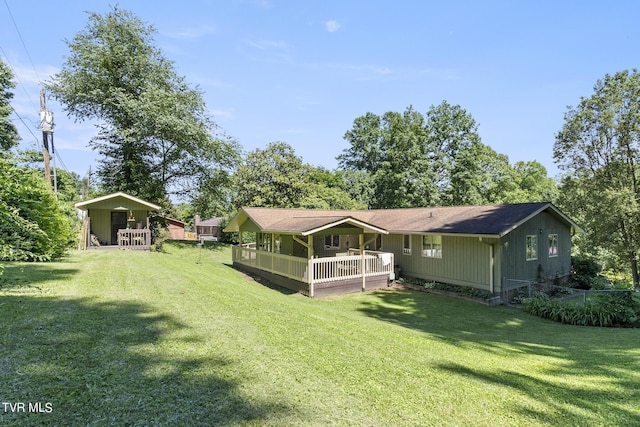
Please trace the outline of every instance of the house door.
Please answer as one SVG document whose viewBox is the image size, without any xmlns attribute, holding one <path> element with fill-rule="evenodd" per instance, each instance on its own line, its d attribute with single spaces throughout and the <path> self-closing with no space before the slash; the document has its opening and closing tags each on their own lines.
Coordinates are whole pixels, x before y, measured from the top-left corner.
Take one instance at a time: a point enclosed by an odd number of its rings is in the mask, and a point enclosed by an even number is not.
<svg viewBox="0 0 640 427">
<path fill-rule="evenodd" d="M 117 233 L 119 229 L 127 229 L 127 212 L 111 212 L 111 245 L 118 245 L 117 237 Z"/>
</svg>

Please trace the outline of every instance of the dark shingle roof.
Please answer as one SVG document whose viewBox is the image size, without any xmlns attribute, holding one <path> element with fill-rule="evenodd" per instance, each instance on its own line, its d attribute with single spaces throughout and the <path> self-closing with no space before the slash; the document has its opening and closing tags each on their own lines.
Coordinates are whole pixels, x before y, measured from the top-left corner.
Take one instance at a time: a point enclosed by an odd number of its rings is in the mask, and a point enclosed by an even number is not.
<svg viewBox="0 0 640 427">
<path fill-rule="evenodd" d="M 427 233 L 440 234 L 458 234 L 503 236 L 525 221 L 543 211 L 547 210 L 571 226 L 578 228 L 576 224 L 548 202 L 475 206 L 462 206 L 369 210 L 315 210 L 272 208 L 243 208 L 238 215 L 246 215 L 263 231 L 291 233 L 303 233 L 331 224 L 351 219 L 396 234 L 423 234 Z M 237 216 L 226 228 L 230 231 L 237 231 L 240 221 Z"/>
</svg>

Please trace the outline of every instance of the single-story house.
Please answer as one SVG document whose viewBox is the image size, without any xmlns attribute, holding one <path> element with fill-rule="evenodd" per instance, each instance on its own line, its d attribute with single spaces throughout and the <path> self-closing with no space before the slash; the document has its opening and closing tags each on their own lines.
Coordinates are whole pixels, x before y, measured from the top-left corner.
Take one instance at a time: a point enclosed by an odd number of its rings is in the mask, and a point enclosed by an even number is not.
<svg viewBox="0 0 640 427">
<path fill-rule="evenodd" d="M 233 249 L 233 263 L 238 267 L 268 278 L 277 284 L 313 296 L 356 291 L 382 287 L 399 272 L 405 276 L 484 289 L 497 295 L 511 283 L 519 281 L 565 280 L 571 273 L 571 236 L 579 227 L 550 202 L 500 205 L 437 207 L 348 211 L 262 208 L 242 208 L 224 230 L 239 233 L 241 243 Z M 257 241 L 254 249 L 243 244 L 243 233 L 256 233 Z"/>
<path fill-rule="evenodd" d="M 212 218 L 205 220 L 201 220 L 200 215 L 195 215 L 194 220 L 194 229 L 196 233 L 198 240 L 204 239 L 205 240 L 218 240 L 220 233 L 220 227 L 225 217 L 220 217 Z"/>
<path fill-rule="evenodd" d="M 83 223 L 80 248 L 85 249 L 106 246 L 117 246 L 122 248 L 139 249 L 149 249 L 151 244 L 151 234 L 149 228 L 149 217 L 152 212 L 158 211 L 162 208 L 157 205 L 132 196 L 122 192 L 115 193 L 76 203 L 75 207 L 83 213 Z"/>
</svg>

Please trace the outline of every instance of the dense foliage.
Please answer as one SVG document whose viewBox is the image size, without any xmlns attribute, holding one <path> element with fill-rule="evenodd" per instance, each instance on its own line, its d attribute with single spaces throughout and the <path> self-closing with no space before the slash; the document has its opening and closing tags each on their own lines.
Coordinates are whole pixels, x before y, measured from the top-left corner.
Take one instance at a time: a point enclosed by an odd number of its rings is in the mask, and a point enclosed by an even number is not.
<svg viewBox="0 0 640 427">
<path fill-rule="evenodd" d="M 640 327 L 640 303 L 635 299 L 631 291 L 619 291 L 619 292 L 596 295 L 584 303 L 550 298 L 546 293 L 539 293 L 523 301 L 523 307 L 528 313 L 562 323 L 585 326 L 616 327 Z"/>
<path fill-rule="evenodd" d="M 303 162 L 301 157 L 296 156 L 295 151 L 290 145 L 283 142 L 275 142 L 270 144 L 264 149 L 256 149 L 247 154 L 234 175 L 235 191 L 234 205 L 238 208 L 247 206 L 260 207 L 312 208 L 325 209 L 356 209 L 366 207 L 353 200 L 345 190 L 346 182 L 342 174 L 332 172 L 323 168 L 317 168 Z"/>
<path fill-rule="evenodd" d="M 593 96 L 582 98 L 577 106 L 568 108 L 563 127 L 556 137 L 554 148 L 554 158 L 559 167 L 566 171 L 562 184 L 560 206 L 588 231 L 580 245 L 592 252 L 602 249 L 610 250 L 617 259 L 626 263 L 636 286 L 640 285 L 640 276 L 638 270 L 638 249 L 640 245 L 640 173 L 638 166 L 640 159 L 640 74 L 635 70 L 619 72 L 613 75 L 607 75 L 595 84 Z"/>
<path fill-rule="evenodd" d="M 12 110 L 10 102 L 13 97 L 12 89 L 16 86 L 13 80 L 13 74 L 6 64 L 0 59 L 0 153 L 1 153 L 10 149 L 16 145 L 19 139 L 16 127 L 10 120 L 10 115 Z"/>
<path fill-rule="evenodd" d="M 183 76 L 178 75 L 172 63 L 154 45 L 155 29 L 132 14 L 115 7 L 106 15 L 90 14 L 87 27 L 67 43 L 71 51 L 61 70 L 47 85 L 49 92 L 64 105 L 67 112 L 79 120 L 93 119 L 100 122 L 98 135 L 90 141 L 90 146 L 103 156 L 97 172 L 105 191 L 123 191 L 160 204 L 168 195 L 179 194 L 183 197 L 196 198 L 200 182 L 217 185 L 218 171 L 228 171 L 238 153 L 237 143 L 232 139 L 214 136 L 218 129 L 209 117 L 200 90 L 189 87 Z"/>
<path fill-rule="evenodd" d="M 44 180 L 39 172 L 24 166 L 20 166 L 8 158 L 0 158 L 0 260 L 11 260 L 46 261 L 61 256 L 71 243 L 73 239 L 72 226 L 69 218 L 54 195 L 51 188 Z"/>
<path fill-rule="evenodd" d="M 592 258 L 579 256 L 577 257 L 572 257 L 572 271 L 571 286 L 580 289 L 591 289 L 594 281 L 602 271 L 602 265 Z"/>
<path fill-rule="evenodd" d="M 372 113 L 356 118 L 352 129 L 346 132 L 345 137 L 350 146 L 337 158 L 343 170 L 359 173 L 358 178 L 371 189 L 366 195 L 366 204 L 371 208 L 381 208 L 523 202 L 530 201 L 553 201 L 556 196 L 556 186 L 554 180 L 547 177 L 546 169 L 538 162 L 518 162 L 513 168 L 509 163 L 507 156 L 500 154 L 481 142 L 476 121 L 461 107 L 443 101 L 440 105 L 431 107 L 424 116 L 409 106 L 403 113 L 388 112 L 381 116 Z"/>
</svg>

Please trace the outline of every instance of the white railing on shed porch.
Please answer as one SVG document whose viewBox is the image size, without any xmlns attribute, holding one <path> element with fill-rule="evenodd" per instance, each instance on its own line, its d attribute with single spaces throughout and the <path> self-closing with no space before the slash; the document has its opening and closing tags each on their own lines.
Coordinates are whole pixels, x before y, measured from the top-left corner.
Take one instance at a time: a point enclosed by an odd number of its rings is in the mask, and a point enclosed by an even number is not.
<svg viewBox="0 0 640 427">
<path fill-rule="evenodd" d="M 117 233 L 118 247 L 122 249 L 149 250 L 151 245 L 151 231 L 148 229 L 120 229 Z"/>
</svg>

